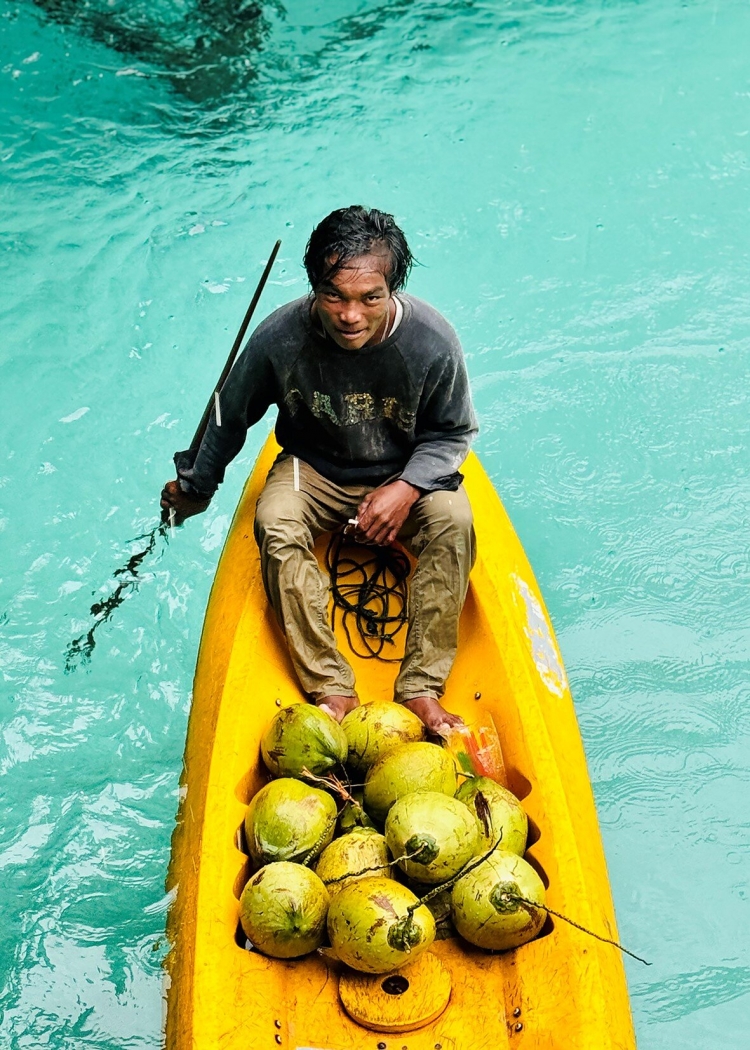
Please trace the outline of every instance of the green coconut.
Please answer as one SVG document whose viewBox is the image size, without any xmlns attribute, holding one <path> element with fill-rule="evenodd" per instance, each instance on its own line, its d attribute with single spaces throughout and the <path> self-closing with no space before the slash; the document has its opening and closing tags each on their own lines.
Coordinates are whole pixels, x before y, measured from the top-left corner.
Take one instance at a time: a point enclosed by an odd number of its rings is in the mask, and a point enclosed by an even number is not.
<svg viewBox="0 0 750 1050">
<path fill-rule="evenodd" d="M 376 876 L 355 880 L 333 897 L 328 914 L 328 934 L 335 953 L 341 961 L 356 970 L 368 973 L 386 973 L 412 962 L 433 943 L 435 936 L 435 922 L 431 913 L 408 888 L 390 879 Z"/>
<path fill-rule="evenodd" d="M 323 851 L 315 866 L 315 870 L 326 886 L 332 897 L 356 879 L 379 874 L 385 877 L 391 877 L 392 870 L 385 838 L 375 830 L 359 828 L 346 835 L 331 842 Z"/>
<path fill-rule="evenodd" d="M 479 851 L 481 843 L 481 830 L 478 822 L 468 807 L 457 800 L 439 792 L 429 791 L 417 791 L 404 796 L 393 804 L 385 821 L 385 838 L 396 862 L 408 877 L 426 884 L 441 883 L 455 876 Z"/>
<path fill-rule="evenodd" d="M 473 944 L 486 949 L 503 950 L 515 948 L 531 940 L 539 933 L 546 919 L 544 885 L 536 872 L 524 859 L 513 853 L 496 849 L 486 860 L 457 881 L 453 888 L 451 901 L 453 922 L 460 935 Z M 521 897 L 534 904 L 521 903 L 516 897 Z"/>
<path fill-rule="evenodd" d="M 316 857 L 333 838 L 337 814 L 336 804 L 328 793 L 291 778 L 282 778 L 265 785 L 253 798 L 245 814 L 245 829 L 248 848 L 253 861 L 258 865 L 281 861 L 308 863 Z"/>
<path fill-rule="evenodd" d="M 501 841 L 503 850 L 522 856 L 525 851 L 528 832 L 528 819 L 518 799 L 509 791 L 491 779 L 484 777 L 473 777 L 461 785 L 455 797 L 466 804 L 478 817 L 483 833 L 483 846 L 487 850 Z"/>
<path fill-rule="evenodd" d="M 340 725 L 331 717 L 312 704 L 296 703 L 281 710 L 275 717 L 262 738 L 261 749 L 263 760 L 272 775 L 300 777 L 304 768 L 318 776 L 341 770 L 347 756 L 347 746 L 346 737 Z"/>
<path fill-rule="evenodd" d="M 308 868 L 296 863 L 280 862 L 262 867 L 247 883 L 240 898 L 240 920 L 243 930 L 253 946 L 266 955 L 281 958 L 295 958 L 316 950 L 324 940 L 329 902 L 329 895 L 321 879 Z"/>
<path fill-rule="evenodd" d="M 346 801 L 339 815 L 338 828 L 340 834 L 345 835 L 356 829 L 368 828 L 375 830 L 375 825 L 363 808 L 363 791 L 354 789 L 351 793 L 353 800 Z"/>
<path fill-rule="evenodd" d="M 348 743 L 348 765 L 355 774 L 363 776 L 382 755 L 403 743 L 422 741 L 425 736 L 425 726 L 415 714 L 400 704 L 392 702 L 375 702 L 360 706 L 347 714 L 341 724 Z"/>
<path fill-rule="evenodd" d="M 381 757 L 369 771 L 366 778 L 364 792 L 365 807 L 374 819 L 383 823 L 391 806 L 400 798 L 415 791 L 433 791 L 452 796 L 456 793 L 457 784 L 456 766 L 451 754 L 438 745 L 427 742 L 414 742 L 397 746 Z"/>
</svg>

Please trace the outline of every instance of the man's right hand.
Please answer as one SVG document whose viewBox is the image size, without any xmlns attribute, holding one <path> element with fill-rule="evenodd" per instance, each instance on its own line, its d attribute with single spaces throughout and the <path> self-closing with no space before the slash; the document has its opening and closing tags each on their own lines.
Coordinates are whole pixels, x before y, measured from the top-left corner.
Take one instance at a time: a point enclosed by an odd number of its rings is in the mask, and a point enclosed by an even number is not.
<svg viewBox="0 0 750 1050">
<path fill-rule="evenodd" d="M 186 518 L 204 512 L 209 505 L 210 500 L 196 498 L 183 492 L 177 480 L 173 480 L 166 483 L 161 493 L 160 505 L 162 509 L 162 522 L 166 523 L 169 521 L 170 509 L 174 509 L 174 525 L 181 525 Z"/>
</svg>

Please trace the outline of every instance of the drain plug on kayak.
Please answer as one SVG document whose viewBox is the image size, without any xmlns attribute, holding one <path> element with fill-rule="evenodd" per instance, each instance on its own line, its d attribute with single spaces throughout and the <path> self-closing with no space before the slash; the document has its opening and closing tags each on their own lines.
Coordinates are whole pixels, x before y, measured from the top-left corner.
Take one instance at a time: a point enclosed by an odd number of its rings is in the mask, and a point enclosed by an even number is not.
<svg viewBox="0 0 750 1050">
<path fill-rule="evenodd" d="M 339 995 L 345 1010 L 355 1022 L 370 1030 L 395 1033 L 406 1032 L 423 1027 L 438 1018 L 447 1007 L 451 993 L 451 980 L 449 972 L 436 956 L 428 951 L 408 966 L 404 972 L 400 971 L 387 975 L 371 975 L 350 971 L 342 974 L 339 983 Z"/>
</svg>

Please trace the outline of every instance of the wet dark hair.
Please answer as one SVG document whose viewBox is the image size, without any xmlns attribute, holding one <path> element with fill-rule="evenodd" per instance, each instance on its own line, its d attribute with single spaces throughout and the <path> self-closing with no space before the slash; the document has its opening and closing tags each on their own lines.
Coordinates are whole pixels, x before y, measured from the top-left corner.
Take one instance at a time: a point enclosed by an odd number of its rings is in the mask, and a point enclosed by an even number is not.
<svg viewBox="0 0 750 1050">
<path fill-rule="evenodd" d="M 313 292 L 325 282 L 329 281 L 354 258 L 383 249 L 390 255 L 390 264 L 385 275 L 391 293 L 404 287 L 413 262 L 413 257 L 403 233 L 392 215 L 373 209 L 366 209 L 358 204 L 333 211 L 316 226 L 309 239 L 304 256 L 304 263 Z"/>
</svg>

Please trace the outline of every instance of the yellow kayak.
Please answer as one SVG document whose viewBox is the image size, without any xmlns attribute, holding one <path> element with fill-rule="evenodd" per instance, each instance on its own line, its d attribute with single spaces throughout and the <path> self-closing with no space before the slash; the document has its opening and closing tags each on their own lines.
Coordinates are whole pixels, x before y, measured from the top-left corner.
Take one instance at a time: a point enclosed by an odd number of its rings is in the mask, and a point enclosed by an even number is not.
<svg viewBox="0 0 750 1050">
<path fill-rule="evenodd" d="M 204 625 L 187 736 L 180 808 L 173 843 L 168 885 L 174 895 L 168 925 L 166 1046 L 170 1050 L 499 1050 L 629 1050 L 635 1046 L 621 952 L 550 915 L 539 938 L 511 952 L 490 954 L 455 938 L 437 941 L 422 959 L 403 971 L 405 981 L 347 977 L 340 965 L 319 953 L 294 961 L 275 960 L 245 949 L 239 923 L 239 897 L 250 870 L 239 833 L 248 801 L 267 779 L 259 757 L 260 736 L 280 707 L 301 699 L 284 644 L 263 590 L 252 524 L 256 499 L 278 448 L 270 438 L 245 488 L 217 570 Z M 498 497 L 473 453 L 463 467 L 475 518 L 479 554 L 462 617 L 459 653 L 444 696 L 447 708 L 470 721 L 479 704 L 492 713 L 501 738 L 509 787 L 522 801 L 531 821 L 528 858 L 546 882 L 548 906 L 604 937 L 617 939 L 614 911 L 586 762 L 563 664 L 544 605 L 523 550 Z M 395 665 L 351 656 L 361 701 L 391 700 Z"/>
</svg>

